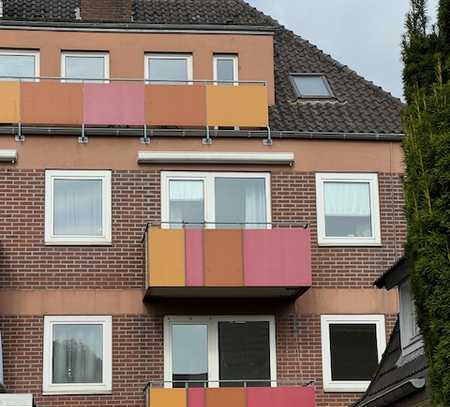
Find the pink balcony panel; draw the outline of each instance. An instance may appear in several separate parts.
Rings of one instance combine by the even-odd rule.
[[[310,232],[302,228],[280,228],[269,230],[245,230],[243,234],[244,260],[244,272],[245,286],[258,286],[275,287],[279,286],[288,287],[311,287],[311,265],[310,242]]]
[[[187,398],[187,406],[190,407],[205,407],[206,402],[205,401],[205,389],[201,388],[190,388],[188,389]]]
[[[247,388],[247,407],[286,407],[290,406],[307,407],[315,407],[315,390],[311,387],[284,387],[272,388],[268,387],[264,388],[258,388]]]
[[[88,125],[144,125],[144,85],[136,83],[112,83],[108,84],[84,84],[84,123]]]
[[[196,230],[192,229],[185,229],[186,259],[186,285],[189,287],[200,287],[204,285],[203,262],[203,231],[200,229]]]

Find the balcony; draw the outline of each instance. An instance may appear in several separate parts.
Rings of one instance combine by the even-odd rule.
[[[151,407],[227,407],[231,406],[236,407],[286,407],[290,406],[309,407],[315,407],[315,389],[312,387],[293,386],[287,387],[251,387],[249,382],[249,387],[236,388],[230,387],[208,388],[169,388],[153,387],[150,382],[145,389],[146,397],[146,406]]]
[[[145,299],[162,298],[297,298],[311,286],[311,270],[310,231],[304,228],[295,228],[274,227],[270,229],[165,229],[148,227],[145,234],[146,262],[146,292]]]
[[[268,92],[264,82],[240,81],[237,86],[223,86],[210,81],[192,81],[188,83],[172,84],[149,84],[142,80],[126,79],[111,79],[106,83],[75,83],[61,82],[61,78],[30,78],[26,81],[14,80],[0,82],[0,125],[76,126],[82,128],[89,126],[144,126],[163,127],[170,126],[191,128],[221,126],[235,126],[255,128],[266,128],[268,124]],[[73,82],[77,78],[69,78]]]

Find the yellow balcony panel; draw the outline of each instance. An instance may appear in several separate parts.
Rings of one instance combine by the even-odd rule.
[[[149,395],[148,398],[148,407],[187,407],[187,394],[186,389],[152,388],[148,390]]]
[[[147,250],[149,273],[149,287],[183,287],[185,284],[185,239],[184,230],[173,230],[151,229],[148,236],[147,241],[148,246]]]
[[[209,126],[224,126],[257,127],[268,127],[268,92],[266,86],[256,85],[224,86],[212,86],[207,86],[207,121]]]
[[[18,123],[21,121],[20,116],[20,84],[17,80],[13,82],[0,82],[0,123]]]

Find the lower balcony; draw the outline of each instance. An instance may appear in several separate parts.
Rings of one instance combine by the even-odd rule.
[[[305,407],[315,407],[315,389],[310,386],[268,387],[252,387],[250,382],[246,384],[250,387],[240,387],[196,388],[191,387],[187,388],[169,388],[153,387],[152,383],[148,384],[145,390],[146,394],[146,406],[151,407],[262,407],[288,407],[292,406]]]
[[[311,270],[310,231],[304,228],[280,228],[267,229],[170,229],[148,228],[145,236],[146,258],[146,299],[156,298],[297,298],[311,286]]]

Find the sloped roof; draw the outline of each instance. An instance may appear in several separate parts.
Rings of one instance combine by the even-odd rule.
[[[278,131],[309,132],[369,133],[378,134],[401,134],[400,113],[403,106],[400,101],[324,53],[310,43],[282,26],[275,20],[259,11],[242,0],[132,0],[132,23],[146,24],[209,25],[230,25],[267,26],[275,29],[275,85],[276,103],[270,110],[270,124],[272,129]],[[3,0],[3,20],[58,22],[81,23],[76,18],[76,8],[80,8],[80,0]],[[336,98],[328,101],[308,101],[298,99],[289,78],[289,73],[321,73],[326,75]]]
[[[402,397],[406,397],[414,392],[423,391],[423,388],[418,388],[410,385],[410,388],[389,397],[388,394],[393,392],[403,386],[407,385],[417,379],[426,379],[427,375],[427,361],[425,355],[421,354],[403,363],[398,363],[402,355],[399,321],[397,320],[396,324],[390,338],[389,342],[381,360],[379,366],[371,383],[363,397],[352,406],[355,407],[362,407],[366,405],[374,405],[379,406],[390,405]]]

